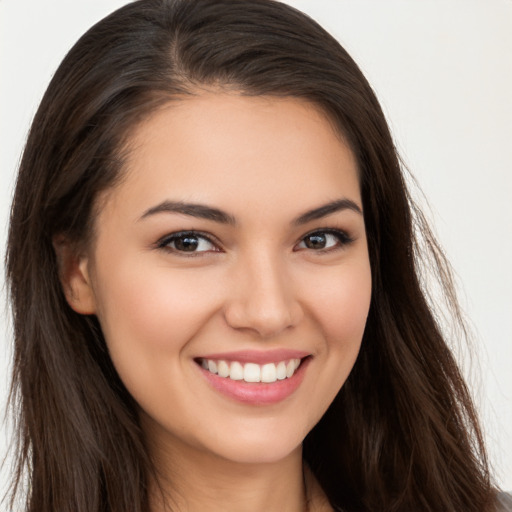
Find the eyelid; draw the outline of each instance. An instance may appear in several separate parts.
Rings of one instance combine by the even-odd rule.
[[[200,255],[205,253],[218,252],[222,251],[220,242],[216,237],[209,233],[196,230],[182,230],[166,234],[158,240],[154,245],[157,249],[163,249],[181,256],[191,257]],[[307,250],[318,253],[324,253],[344,248],[356,240],[349,235],[347,231],[343,229],[331,228],[316,228],[306,233],[298,240],[294,246],[294,251],[303,250]],[[205,240],[214,246],[216,250],[210,251],[192,251],[188,253],[185,251],[181,251],[168,247],[171,242],[176,239],[187,235],[196,237]],[[330,234],[336,237],[339,242],[336,246],[323,249],[314,250],[309,248],[297,248],[298,245],[303,242],[305,238],[315,234]]]
[[[312,252],[320,253],[324,253],[344,248],[356,240],[344,229],[330,228],[317,228],[310,231],[303,235],[297,242],[294,247],[294,251],[301,250],[308,250]],[[336,237],[340,243],[335,246],[323,249],[318,249],[316,250],[308,248],[301,248],[297,249],[297,246],[305,240],[309,236],[315,235],[316,234],[330,234]]]
[[[210,252],[221,252],[221,245],[217,238],[209,233],[196,230],[182,230],[166,234],[158,240],[154,245],[157,249],[162,249],[183,256],[191,257]],[[215,246],[216,250],[214,251],[193,251],[189,253],[171,248],[167,246],[174,240],[181,237],[187,236],[187,235],[203,239]]]

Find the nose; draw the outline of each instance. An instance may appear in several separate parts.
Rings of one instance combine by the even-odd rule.
[[[230,296],[226,302],[224,314],[227,324],[235,329],[254,333],[261,338],[270,338],[298,324],[303,316],[303,311],[294,288],[293,281],[289,277],[284,264],[275,258],[265,255],[239,262],[238,268],[232,277],[233,281],[229,292]]]

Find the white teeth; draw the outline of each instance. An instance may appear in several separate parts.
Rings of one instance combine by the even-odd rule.
[[[238,362],[233,362],[231,365],[229,378],[233,380],[243,380],[244,376],[244,369],[242,365]]]
[[[261,367],[261,382],[269,383],[274,382],[277,380],[277,372],[276,365],[273,363],[268,363],[270,364],[266,364]]]
[[[222,360],[220,360],[217,365],[218,375],[221,377],[229,377],[230,373],[230,368],[227,362]]]
[[[217,364],[216,362],[212,360],[208,360],[208,370],[212,373],[217,373]]]
[[[254,363],[246,363],[244,366],[244,381],[249,382],[261,382],[261,369],[259,365]]]
[[[295,372],[301,363],[301,359],[293,359],[276,363],[268,363],[261,365],[254,363],[248,363],[242,364],[236,361],[230,363],[223,360],[218,361],[207,359],[201,359],[200,363],[202,367],[212,373],[217,374],[221,377],[233,380],[243,380],[250,383],[255,383],[259,382],[270,383],[292,377]]]
[[[289,379],[292,376],[295,370],[295,364],[294,360],[291,360],[287,363],[286,368],[286,375]]]
[[[286,364],[283,360],[282,362],[279,362],[276,369],[277,377],[278,380],[284,380],[286,377]]]

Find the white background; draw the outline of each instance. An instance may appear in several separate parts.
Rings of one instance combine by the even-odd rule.
[[[383,105],[401,153],[429,201],[427,212],[457,273],[461,300],[475,333],[474,357],[471,364],[467,356],[460,354],[481,414],[497,481],[505,489],[512,490],[512,115],[512,0],[319,0],[289,0],[291,4],[307,12],[338,38],[363,69]],[[126,0],[0,0],[0,217],[2,256],[14,176],[28,127],[49,79],[67,51],[83,32],[106,14],[124,4]],[[0,315],[0,403],[3,410],[7,394],[8,370],[11,353],[8,314]],[[0,456],[6,453],[5,427],[1,427]],[[9,471],[8,465],[0,475],[0,495]]]

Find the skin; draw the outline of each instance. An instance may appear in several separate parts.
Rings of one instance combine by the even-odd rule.
[[[98,315],[115,368],[140,407],[141,419],[165,494],[171,494],[178,511],[302,511],[307,496],[310,510],[328,509],[312,477],[303,475],[301,442],[328,407],[350,373],[359,350],[370,303],[371,279],[363,215],[346,208],[300,224],[295,221],[304,213],[340,199],[348,199],[363,210],[354,155],[323,114],[312,105],[294,98],[246,97],[233,93],[205,92],[172,102],[134,130],[124,179],[101,199],[94,243],[86,252],[73,256],[64,243],[56,249],[66,262],[63,283],[69,303],[78,313]],[[305,350],[310,356],[303,380],[297,390],[280,403],[263,405],[242,403],[219,393],[205,380],[195,359],[211,353],[250,349],[260,351],[278,348]],[[169,211],[149,212],[165,201],[191,202],[223,210],[235,223],[225,223]],[[185,230],[198,230],[212,241],[201,240],[200,250],[192,254],[178,251],[175,243],[162,248],[161,240],[167,235]],[[327,247],[322,250],[306,246],[307,234],[318,231]],[[151,510],[162,511],[165,498],[155,491]],[[351,241],[328,234],[324,230],[341,230]]]

